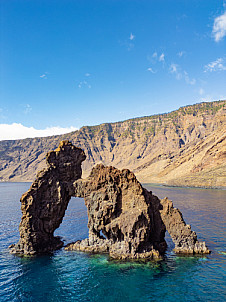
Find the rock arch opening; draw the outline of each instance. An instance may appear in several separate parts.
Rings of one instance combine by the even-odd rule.
[[[88,218],[87,209],[83,198],[71,197],[66,210],[62,222],[59,227],[59,228],[55,230],[54,235],[55,236],[60,236],[65,245],[73,241],[78,240],[82,240],[88,237],[89,235],[89,230],[87,225],[88,223]]]

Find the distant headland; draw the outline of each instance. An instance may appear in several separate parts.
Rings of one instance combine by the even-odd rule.
[[[210,187],[226,187],[226,124],[226,100],[212,102],[206,102],[180,108],[173,112],[144,117],[113,123],[107,123],[95,126],[84,126],[80,130],[63,135],[40,138],[34,138],[0,142],[0,181],[31,181],[39,170],[43,168],[47,151],[56,148],[61,140],[68,140],[85,151],[87,158],[83,165],[83,177],[88,176],[93,166],[98,163],[115,166],[120,169],[127,168],[134,172],[138,180],[144,183],[153,183],[177,186]]]

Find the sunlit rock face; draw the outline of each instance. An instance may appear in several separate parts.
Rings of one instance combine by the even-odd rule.
[[[120,170],[102,165],[98,165],[93,168],[89,177],[81,180],[81,164],[85,159],[84,152],[67,141],[62,141],[57,149],[47,154],[47,168],[39,172],[36,179],[29,190],[21,198],[22,219],[20,225],[20,239],[17,244],[10,246],[10,252],[25,255],[31,255],[51,252],[63,246],[63,242],[58,237],[54,237],[54,232],[59,226],[62,221],[69,201],[72,196],[83,197],[87,208],[89,233],[89,238],[69,244],[64,249],[69,250],[76,250],[94,253],[108,253],[113,258],[121,259],[160,258],[166,249],[165,234],[167,228],[175,244],[175,251],[179,253],[210,253],[204,243],[198,243],[196,234],[186,225],[180,212],[173,207],[172,203],[167,199],[160,200],[140,184],[133,173],[126,169]]]

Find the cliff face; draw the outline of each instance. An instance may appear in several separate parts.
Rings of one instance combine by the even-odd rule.
[[[225,129],[226,115],[226,101],[217,101],[219,102],[203,103],[185,107],[167,114],[163,114],[133,119],[122,122],[112,123],[89,127],[83,127],[78,131],[63,135],[50,137],[0,142],[0,179],[4,181],[31,181],[44,164],[45,154],[48,150],[56,148],[61,140],[69,140],[75,145],[83,149],[88,158],[83,165],[83,176],[87,176],[95,164],[100,163],[107,165],[112,165],[118,168],[128,168],[134,172],[140,182],[160,183],[172,185],[193,186],[226,186],[226,133]]]

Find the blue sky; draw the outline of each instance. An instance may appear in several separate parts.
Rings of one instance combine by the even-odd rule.
[[[18,137],[47,134],[48,130],[55,129],[55,133],[68,131],[83,126],[123,120],[130,118],[167,112],[189,104],[226,98],[226,2],[215,0],[147,0],[70,0],[16,0],[0,0],[1,16],[1,41],[0,59],[1,63],[0,84],[0,132],[6,135],[1,139],[12,138],[16,128],[19,133]],[[38,128],[47,132],[35,132]],[[27,135],[26,129],[30,129]]]

